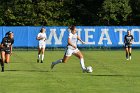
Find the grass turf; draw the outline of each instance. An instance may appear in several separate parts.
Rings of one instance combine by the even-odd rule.
[[[73,56],[71,58],[66,64],[58,64],[52,71],[50,68],[51,62],[61,58],[63,57],[64,51],[46,51],[45,54],[45,59],[43,64],[39,63],[36,62],[37,52],[38,51],[14,51],[12,56],[11,57],[11,63],[9,64],[5,64],[5,71],[4,73],[0,72],[0,93],[140,93],[139,87],[140,85],[140,72],[139,74],[140,68],[140,61],[139,57],[140,51],[138,50],[133,50],[132,56],[132,60],[130,61],[126,61],[125,58],[125,52],[123,51],[82,51],[82,52],[84,56],[86,66],[90,66],[89,65],[93,67],[93,72],[91,73],[82,73],[80,66],[79,59]]]

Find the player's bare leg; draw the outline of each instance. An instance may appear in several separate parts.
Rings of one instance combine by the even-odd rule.
[[[60,59],[55,62],[52,62],[51,67],[52,70],[56,64],[62,63],[66,63],[70,57],[71,56],[68,56],[64,55],[63,59]]]
[[[132,57],[131,56],[132,48],[129,48],[129,59],[131,60]]]
[[[43,63],[44,58],[45,48],[41,48],[42,55],[41,58],[41,63]]]
[[[6,54],[5,57],[5,63],[9,63],[10,61],[10,54]]]
[[[4,72],[4,68],[5,56],[5,52],[3,50],[1,53],[1,59],[2,57],[1,62],[1,66],[2,70],[0,71]]]
[[[41,50],[42,49],[38,48],[38,56],[37,63],[39,63],[40,58]]]
[[[79,51],[76,53],[73,54],[80,59],[80,60],[81,67],[84,73],[86,70],[86,68],[84,62],[83,54]]]
[[[128,48],[124,49],[126,50],[126,60],[129,60],[128,54],[129,56],[129,52]]]
[[[6,54],[5,57],[5,64],[6,62],[8,66],[7,67],[9,70],[10,68],[10,64],[9,66],[10,58],[10,54]]]

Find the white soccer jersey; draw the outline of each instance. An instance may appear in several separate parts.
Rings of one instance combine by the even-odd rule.
[[[44,39],[39,40],[39,44],[44,43],[45,45],[46,39],[46,33],[40,33],[36,36]]]
[[[67,38],[69,38],[71,43],[75,46],[77,47],[77,33],[74,34],[70,33],[69,32],[69,37]],[[68,45],[69,50],[70,49],[75,49],[70,45]]]

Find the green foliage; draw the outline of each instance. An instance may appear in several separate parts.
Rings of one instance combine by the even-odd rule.
[[[126,22],[129,15],[131,14],[132,10],[129,4],[129,0],[105,0],[102,6],[102,8],[100,16],[101,16],[103,20],[107,20],[108,22],[107,26],[108,25],[124,25],[122,23]]]
[[[132,24],[133,22],[133,25],[140,25],[140,0],[130,0],[131,8],[132,6],[132,11],[133,11],[130,19],[129,19]]]
[[[0,24],[3,25],[24,25],[22,26],[28,25],[32,25],[36,26],[43,25],[49,25],[47,26],[54,25],[70,25],[74,23],[75,21],[72,17],[71,19],[71,15],[68,8],[65,4],[65,2],[55,1],[51,0],[49,1],[43,0],[10,0],[11,3],[7,3],[6,1],[1,2],[1,6],[2,4],[0,11],[2,11],[0,15],[1,15],[0,21],[1,20]],[[6,7],[5,5],[6,3]]]
[[[65,26],[74,24],[77,25],[104,25],[139,25],[140,23],[140,0],[0,0],[0,25],[7,26],[15,26],[13,25],[20,26],[40,26],[44,25],[49,26]]]

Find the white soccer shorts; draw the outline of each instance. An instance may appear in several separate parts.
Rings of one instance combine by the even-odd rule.
[[[39,43],[39,48],[42,49],[40,48],[45,48],[46,46],[46,44],[44,43]]]
[[[70,48],[66,49],[65,54],[65,56],[70,56],[75,53],[79,52],[79,49],[78,48],[74,49],[68,49]]]

